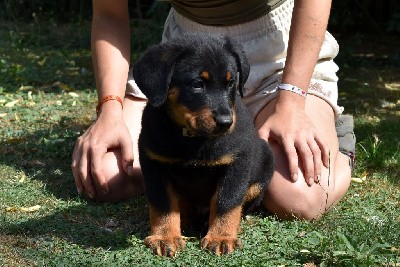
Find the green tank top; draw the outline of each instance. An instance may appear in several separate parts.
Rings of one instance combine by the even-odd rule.
[[[171,0],[169,1],[175,10],[182,15],[196,22],[207,25],[222,26],[234,25],[250,21],[259,18],[268,13],[286,0],[212,0],[208,1],[200,0]]]

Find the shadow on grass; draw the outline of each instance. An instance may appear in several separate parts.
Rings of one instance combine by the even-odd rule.
[[[7,217],[1,219],[3,224],[2,231],[8,235],[22,235],[37,239],[45,237],[54,237],[86,247],[100,247],[106,249],[120,249],[129,246],[127,239],[132,234],[144,239],[148,230],[148,208],[144,197],[139,197],[119,204],[103,203],[95,203],[78,198],[70,166],[72,152],[79,132],[88,127],[86,125],[74,124],[68,121],[68,125],[58,125],[45,130],[38,130],[31,134],[23,134],[19,137],[6,141],[0,148],[0,164],[11,167],[24,173],[29,179],[39,181],[44,184],[43,198],[51,203],[55,198],[62,201],[57,204],[54,212],[50,211],[43,216],[28,219],[21,222],[11,221]]]
[[[138,197],[130,201],[118,204],[104,204],[100,205],[84,203],[78,206],[65,208],[45,216],[33,219],[20,223],[10,222],[6,222],[2,230],[7,235],[22,235],[24,238],[29,237],[31,242],[55,239],[64,240],[71,244],[76,244],[88,248],[102,248],[108,250],[118,250],[126,248],[130,246],[128,238],[133,235],[143,240],[149,230],[148,221],[147,208],[144,197]]]
[[[38,130],[31,134],[26,134],[22,133],[21,135],[6,141],[0,148],[0,162],[7,166],[10,166],[23,171],[28,176],[41,181],[46,184],[46,190],[58,198],[66,200],[77,196],[76,189],[74,185],[72,173],[70,169],[72,153],[77,137],[76,133],[79,129],[82,130],[87,126],[79,125],[73,125],[66,128],[62,125],[50,127],[52,129]]]

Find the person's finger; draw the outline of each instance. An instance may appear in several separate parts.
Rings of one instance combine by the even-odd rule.
[[[315,139],[315,140],[317,143],[321,152],[322,161],[324,166],[327,168],[329,168],[329,148],[325,141],[323,141],[319,134],[316,134]]]
[[[89,165],[90,157],[89,152],[88,154],[89,149],[88,149],[86,144],[85,143],[82,147],[82,154],[78,168],[78,174],[80,178],[83,185],[85,191],[90,198],[92,198],[95,196],[95,192],[90,173]]]
[[[126,173],[130,176],[134,175],[133,174],[133,163],[134,159],[133,154],[133,144],[132,140],[129,135],[129,137],[123,138],[122,137],[120,141],[122,160],[123,168]]]
[[[78,164],[80,157],[81,159],[81,154],[78,143],[80,141],[78,140],[76,145],[72,156],[72,160],[71,167],[77,190],[78,194],[81,195],[84,189],[83,185],[80,178],[78,170]]]
[[[107,194],[109,191],[108,182],[107,184],[106,178],[103,171],[103,159],[105,155],[107,152],[107,148],[103,147],[96,146],[92,146],[90,150],[91,159],[90,166],[90,171],[92,178],[96,180],[100,186],[100,187],[104,194]]]
[[[296,147],[300,156],[302,162],[304,178],[307,184],[310,186],[314,183],[314,161],[313,154],[307,142],[305,141],[300,142]]]
[[[290,138],[289,140],[287,138],[282,141],[282,145],[285,152],[287,156],[289,168],[290,176],[293,182],[296,182],[298,179],[298,169],[299,171],[298,164],[298,157],[296,149],[293,142]]]
[[[314,174],[313,179],[314,177],[314,182],[318,183],[320,179],[321,175],[321,169],[322,165],[321,152],[320,148],[316,142],[317,141],[311,140],[310,140],[308,144],[313,156],[314,166]]]

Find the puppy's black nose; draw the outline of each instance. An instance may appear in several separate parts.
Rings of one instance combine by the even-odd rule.
[[[216,117],[216,123],[218,128],[222,130],[226,130],[232,125],[233,121],[233,120],[232,116],[228,115],[221,115]]]

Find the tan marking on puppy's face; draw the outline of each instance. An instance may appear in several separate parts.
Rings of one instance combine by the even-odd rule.
[[[200,77],[201,77],[206,80],[209,80],[210,79],[210,75],[208,71],[203,71],[202,73],[201,71]]]
[[[205,107],[200,110],[192,113],[193,117],[188,120],[190,122],[190,126],[195,132],[207,134],[212,134],[214,131],[216,127],[216,123],[212,112],[208,107]]]
[[[177,100],[179,96],[179,88],[175,87],[171,87],[169,90],[167,98],[168,106],[168,111],[171,116],[171,117],[178,125],[182,127],[186,127],[185,119],[183,114],[186,114],[188,111],[186,107],[186,109],[177,103]]]
[[[216,124],[212,114],[211,110],[207,108],[204,108],[199,111],[194,112],[189,110],[185,105],[175,104],[173,108],[170,110],[171,116],[177,124],[183,128],[187,128],[190,131],[198,134],[199,135],[203,135],[212,134],[216,127]]]
[[[186,128],[191,131],[199,135],[212,135],[216,128],[216,123],[212,111],[207,107],[202,108],[197,111],[193,111],[189,110],[186,106],[177,102],[179,95],[179,88],[173,87],[169,90],[168,97],[168,112],[173,120],[182,128]]]
[[[228,71],[226,74],[226,81],[229,82],[230,81],[232,77],[232,73]]]

